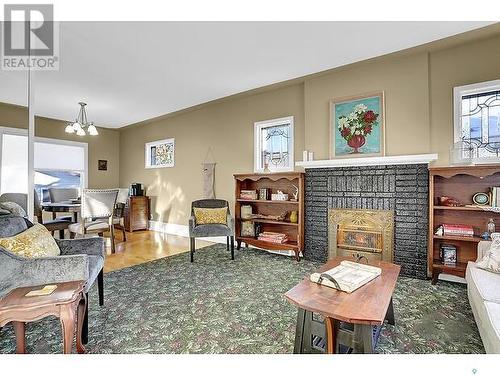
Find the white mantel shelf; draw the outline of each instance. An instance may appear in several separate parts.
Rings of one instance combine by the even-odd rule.
[[[402,155],[394,156],[372,157],[347,158],[326,160],[302,161],[296,162],[294,166],[306,168],[331,168],[340,167],[363,166],[395,165],[408,164],[427,164],[438,159],[438,154],[418,154],[416,155]]]

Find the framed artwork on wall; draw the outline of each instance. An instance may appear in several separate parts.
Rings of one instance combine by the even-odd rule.
[[[330,101],[330,158],[344,158],[377,156],[385,156],[385,133],[384,92],[375,92],[361,95],[334,99]]]
[[[98,170],[103,171],[107,171],[107,160],[98,160]]]
[[[152,168],[159,168],[174,167],[175,163],[175,138],[170,138],[157,141],[146,143],[145,148],[145,167],[149,169]]]

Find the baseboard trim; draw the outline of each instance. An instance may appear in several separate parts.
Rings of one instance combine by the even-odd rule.
[[[149,230],[172,235],[175,235],[188,238],[189,236],[189,227],[186,225],[176,224],[150,220],[148,224],[148,228]],[[226,237],[223,236],[219,237],[201,237],[197,239],[215,243],[226,244]],[[275,251],[265,250],[274,254],[289,256],[294,256],[294,251]]]

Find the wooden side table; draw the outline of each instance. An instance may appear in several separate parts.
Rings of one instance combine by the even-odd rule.
[[[76,348],[78,353],[84,353],[85,349],[82,343],[82,325],[87,302],[85,294],[83,293],[84,281],[76,281],[56,284],[57,288],[52,294],[44,296],[26,297],[27,292],[39,289],[44,286],[24,287],[15,289],[0,300],[0,327],[5,326],[9,321],[13,323],[16,339],[16,353],[25,353],[25,323],[36,321],[51,315],[58,317],[61,322],[63,341],[63,353],[71,353],[75,328],[75,322],[77,322],[77,327]]]

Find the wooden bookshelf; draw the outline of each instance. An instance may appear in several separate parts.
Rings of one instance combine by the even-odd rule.
[[[235,224],[236,238],[238,249],[240,249],[242,243],[266,250],[283,251],[294,251],[296,260],[300,261],[300,254],[304,249],[303,243],[304,233],[304,174],[299,172],[284,172],[282,173],[258,174],[235,174]],[[255,237],[241,236],[241,224],[245,221],[252,221],[256,224],[260,225],[262,231],[267,231],[278,232],[287,234],[289,241],[283,244],[278,244],[259,240]],[[250,200],[240,198],[240,194],[241,190],[258,190],[262,188],[268,188],[273,194],[280,190],[289,195],[289,199],[293,197],[293,193],[295,190],[293,186],[297,186],[299,190],[297,201]],[[251,205],[253,214],[271,215],[276,216],[281,214],[286,211],[287,213],[284,221],[280,221],[261,218],[241,218],[241,205]],[[298,211],[298,223],[292,223],[289,220],[289,213],[292,211]]]
[[[477,248],[478,242],[483,240],[480,236],[486,229],[487,222],[491,218],[495,219],[496,228],[500,231],[500,214],[483,208],[479,206],[474,206],[472,200],[473,195],[478,192],[488,193],[491,187],[500,186],[500,166],[492,165],[477,165],[475,166],[447,167],[435,167],[429,169],[429,196],[430,202],[429,215],[428,273],[432,278],[432,282],[437,283],[439,274],[444,273],[462,277],[465,277],[465,270],[468,261],[475,261],[477,257]],[[463,224],[472,226],[474,230],[474,237],[458,236],[439,236],[434,234],[438,226],[444,224]],[[457,263],[453,265],[443,264],[439,255],[440,245],[444,243],[450,244],[457,247]],[[451,207],[438,205],[438,199],[442,196],[450,196],[460,201],[465,206]]]

